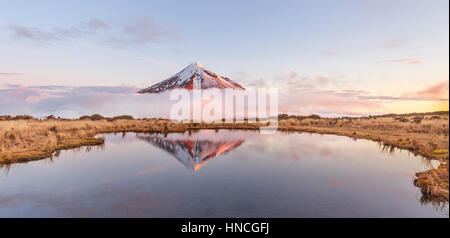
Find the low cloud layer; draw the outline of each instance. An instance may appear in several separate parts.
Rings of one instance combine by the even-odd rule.
[[[169,100],[169,93],[157,94],[141,94],[135,93],[140,89],[132,86],[93,86],[71,87],[54,85],[40,86],[26,86],[14,84],[1,84],[0,89],[0,114],[16,115],[21,114],[27,114],[37,117],[43,117],[51,114],[68,118],[77,118],[83,115],[89,115],[97,113],[107,116],[113,116],[127,114],[137,117],[168,117],[171,107],[177,102]],[[449,86],[447,81],[439,82],[416,92],[406,93],[400,96],[374,95],[362,90],[316,90],[315,85],[322,85],[314,76],[311,83],[304,87],[279,88],[279,113],[301,114],[305,115],[315,113],[326,116],[361,115],[388,113],[384,107],[384,102],[406,101],[448,101]]]
[[[130,114],[138,117],[163,116],[164,106],[162,103],[166,101],[162,95],[140,95],[136,93],[137,88],[126,86],[109,87],[99,86],[74,87],[56,86],[37,86],[29,87],[18,85],[4,85],[0,92],[0,96],[1,114],[9,114],[13,115],[22,114],[29,114],[38,117],[40,117],[52,114],[63,117],[71,118],[98,113],[107,116],[112,116],[122,114]]]

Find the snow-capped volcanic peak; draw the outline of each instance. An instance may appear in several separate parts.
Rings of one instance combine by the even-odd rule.
[[[220,76],[211,71],[206,67],[197,62],[192,63],[178,73],[167,79],[159,83],[155,84],[151,86],[138,92],[139,93],[159,93],[168,90],[177,88],[181,88],[190,90],[195,89],[220,88],[233,88],[242,90],[246,90],[242,86],[234,82],[230,79],[225,77]]]

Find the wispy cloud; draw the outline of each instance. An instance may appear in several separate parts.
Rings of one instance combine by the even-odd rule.
[[[325,85],[329,83],[331,80],[330,78],[323,76],[317,76],[316,79],[317,83],[321,85]]]
[[[311,76],[305,75],[301,75],[294,71],[291,71],[287,74],[283,74],[251,81],[247,86],[255,87],[268,86],[274,86],[289,89],[312,89],[318,87],[322,88],[323,87],[331,84],[336,83],[338,78],[343,76],[338,74],[325,76],[323,75]]]
[[[304,91],[300,90],[295,93],[294,92],[284,95],[279,95],[279,109],[281,112],[302,114],[320,113],[319,114],[332,116],[339,115],[362,115],[373,114],[384,111],[381,103],[374,101],[360,99],[356,97],[351,97],[328,91],[314,90],[316,91]]]
[[[156,24],[153,19],[149,18],[143,18],[139,19],[134,19],[127,22],[120,28],[121,34],[112,35],[108,40],[114,44],[121,44],[119,45],[130,44],[145,45],[149,43],[165,41],[179,40],[178,29],[175,29],[166,27],[162,27]]]
[[[442,81],[433,85],[425,87],[425,88],[416,92],[411,93],[407,93],[402,96],[402,98],[406,99],[421,100],[431,100],[448,101],[449,99],[449,81]]]
[[[367,91],[361,90],[329,90],[325,92],[341,96],[350,97],[362,100],[371,101],[449,101],[449,85],[448,81],[441,81],[433,85],[425,87],[424,89],[412,92],[403,93],[398,96],[392,95],[374,95]]]
[[[127,53],[125,48],[145,47],[154,43],[169,42],[177,41],[181,39],[178,28],[165,27],[158,25],[151,17],[144,17],[134,19],[107,21],[95,18],[87,20],[66,28],[59,28],[45,29],[14,24],[7,24],[6,28],[14,38],[38,44],[48,45],[58,42],[71,41],[86,47],[94,48],[108,51],[120,56],[143,61],[160,66],[174,69],[174,67],[163,60],[145,56],[137,56]],[[11,76],[14,74],[8,73],[1,73],[0,76]]]
[[[335,50],[328,50],[320,52],[322,55],[330,56],[339,55],[343,53],[343,52]]]
[[[405,38],[402,38],[398,39],[394,39],[386,41],[386,42],[380,47],[389,49],[403,47],[409,44],[410,42],[410,40]]]
[[[397,59],[394,59],[378,61],[378,63],[401,63],[416,64],[420,64],[424,63],[420,60],[415,58],[401,58]]]
[[[96,30],[107,30],[111,28],[111,27],[109,24],[102,20],[98,19],[91,19],[86,22],[81,23],[82,26],[89,29]]]
[[[44,30],[34,27],[30,27],[14,24],[8,24],[7,29],[12,33],[15,38],[20,39],[25,39],[37,42],[46,42],[58,40],[62,40],[61,36],[56,33],[58,32]]]
[[[17,73],[5,72],[0,72],[0,77],[5,76],[3,77],[12,76],[17,76],[21,75],[21,73]]]
[[[135,47],[146,46],[152,43],[159,42],[166,42],[180,40],[179,31],[177,28],[165,27],[158,24],[150,17],[143,18],[139,18],[120,21],[107,21],[99,19],[92,19],[84,21],[66,28],[56,28],[46,29],[16,24],[10,24],[6,25],[6,29],[10,32],[15,39],[25,40],[37,43],[48,43],[78,39],[88,39],[96,41],[102,44],[108,44],[117,47]]]
[[[421,90],[410,92],[401,92],[397,94],[389,95],[358,89],[354,87],[356,85],[349,86],[345,80],[345,76],[340,74],[309,76],[301,75],[294,71],[282,75],[257,79],[246,85],[248,87],[275,87],[279,88],[279,94],[280,102],[279,107],[282,112],[303,114],[318,113],[325,115],[364,115],[388,113],[386,105],[399,102],[417,103],[421,101],[439,102],[448,101],[448,96],[449,90],[448,81],[443,81],[427,87]],[[349,89],[338,89],[344,86]]]

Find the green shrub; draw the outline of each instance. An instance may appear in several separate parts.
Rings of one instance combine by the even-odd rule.
[[[28,115],[17,115],[12,118],[14,120],[29,120],[34,119],[32,116]]]
[[[393,119],[401,122],[409,122],[409,120],[407,118],[403,117],[397,117]]]
[[[414,117],[413,120],[413,122],[417,123],[421,123],[421,122],[423,118],[424,117]]]
[[[54,120],[57,118],[53,115],[50,115],[45,118],[48,120]]]
[[[308,118],[315,119],[320,119],[321,117],[319,115],[315,114],[310,114],[312,115],[308,116]]]
[[[13,118],[9,115],[2,115],[4,116],[0,116],[0,121],[3,120],[10,120]]]
[[[119,115],[121,116],[116,116],[111,119],[116,120],[120,120],[118,119],[125,120],[133,120],[134,118],[130,115]]]
[[[105,119],[102,115],[98,114],[94,114],[90,116],[90,119],[93,120],[101,120]]]
[[[430,117],[431,120],[440,119],[441,119],[441,117],[436,115],[434,115]]]
[[[81,116],[79,119],[82,120],[90,120],[90,117],[86,115]]]

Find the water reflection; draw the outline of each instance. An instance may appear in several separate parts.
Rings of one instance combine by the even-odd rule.
[[[0,173],[0,217],[437,217],[448,216],[448,203],[440,203],[423,196],[413,184],[414,173],[426,170],[429,166],[427,161],[399,149],[394,149],[366,140],[355,140],[342,136],[299,133],[264,135],[252,131],[203,130],[196,132],[168,135],[127,133],[105,134],[105,145],[85,147],[55,153],[52,158],[21,164],[11,164],[10,173],[4,176]],[[190,172],[197,170],[210,161],[219,157],[214,163],[195,173]]]
[[[169,139],[160,135],[154,136],[139,135],[136,137],[155,146],[162,149],[170,154],[174,157],[186,167],[195,171],[199,169],[213,159],[234,149],[240,146],[244,141],[243,139],[228,141],[199,140],[187,139]]]
[[[74,148],[67,149],[61,150],[57,150],[51,154],[48,158],[40,159],[37,160],[38,161],[46,163],[53,163],[60,157],[62,152],[69,151],[73,154],[75,155],[77,154],[88,153],[92,151],[103,151],[105,147],[104,143],[99,145],[94,145],[82,146]],[[23,161],[3,164],[2,162],[0,165],[0,174],[4,174],[6,177],[9,173],[12,165],[25,164],[36,161],[36,160],[29,160],[31,161]]]

